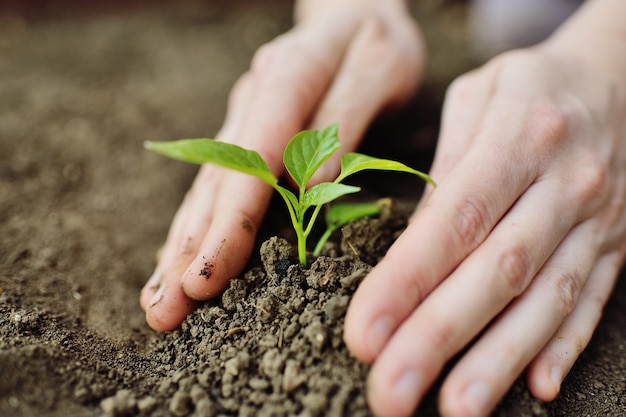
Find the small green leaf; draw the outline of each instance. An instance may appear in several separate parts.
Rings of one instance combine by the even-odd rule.
[[[266,163],[256,151],[245,149],[236,145],[217,141],[210,139],[185,139],[181,140],[168,142],[154,142],[148,141],[143,144],[146,148],[166,156],[182,161],[199,164],[211,163],[254,176],[275,187],[279,180],[273,175]]]
[[[414,174],[433,185],[435,184],[431,177],[417,170],[411,168],[399,162],[391,160],[377,158],[362,154],[356,153],[347,153],[342,156],[341,163],[341,172],[335,182],[340,182],[348,176],[361,171],[368,170],[383,170],[404,172]]]
[[[288,189],[282,186],[278,185],[274,188],[283,196],[284,201],[285,200],[286,204],[290,204],[293,209],[296,210],[298,209],[300,203],[299,203],[298,199],[294,193]]]
[[[344,195],[360,191],[359,187],[329,182],[326,182],[315,185],[305,192],[302,204],[306,207],[323,205]]]
[[[326,212],[325,219],[328,227],[334,230],[352,221],[365,217],[369,217],[377,215],[381,212],[377,201],[372,202],[356,203],[338,203],[329,205]]]
[[[318,169],[340,146],[337,134],[338,128],[335,124],[321,130],[306,130],[299,133],[289,142],[284,152],[283,161],[289,173],[301,190],[305,188],[308,181]]]

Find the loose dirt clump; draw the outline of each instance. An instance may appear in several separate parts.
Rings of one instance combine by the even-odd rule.
[[[309,269],[297,266],[290,248],[274,235],[296,242],[281,201],[271,204],[258,233],[259,242],[246,273],[234,280],[221,298],[201,305],[177,331],[163,335],[149,328],[137,299],[154,267],[154,255],[166,237],[169,224],[197,172],[196,167],[167,160],[142,149],[143,140],[170,140],[187,137],[212,137],[222,127],[228,95],[238,76],[248,70],[254,52],[264,43],[292,27],[293,0],[266,0],[146,2],[141,1],[81,2],[55,0],[23,2],[5,2],[0,9],[0,80],[0,150],[0,416],[20,417],[167,416],[258,416],[367,415],[363,394],[367,367],[351,359],[340,338],[343,318],[352,293],[401,230],[380,218],[352,224],[336,234],[319,260],[309,259]],[[371,127],[358,151],[397,160],[427,172],[431,163],[445,89],[453,77],[473,68],[464,28],[465,1],[411,0],[410,4],[425,33],[430,52],[429,70],[417,97],[398,113],[384,115]],[[622,274],[591,342],[568,375],[555,402],[544,403],[532,398],[521,376],[492,415],[496,417],[545,416],[625,417],[626,411],[626,279]],[[423,185],[419,179],[394,173],[362,174],[351,178],[370,199],[389,197],[415,206]],[[415,414],[421,417],[436,417],[440,378]]]
[[[147,383],[139,393],[123,388],[100,402],[106,416],[144,415],[253,416],[370,416],[365,402],[364,387],[368,367],[357,362],[348,352],[342,338],[344,315],[353,292],[372,266],[350,252],[338,257],[320,256],[307,269],[297,263],[292,245],[283,238],[272,237],[261,244],[259,265],[252,267],[240,277],[232,280],[220,300],[206,303],[187,318],[179,330],[169,333],[150,347],[163,375],[162,379]],[[346,227],[352,237],[360,226],[370,231],[358,233],[364,238],[354,240],[361,254],[369,258],[379,258],[381,253],[365,252],[363,242],[370,234],[393,235],[400,224],[397,219],[406,217],[397,215],[363,220]],[[337,243],[329,243],[326,250],[338,254]]]

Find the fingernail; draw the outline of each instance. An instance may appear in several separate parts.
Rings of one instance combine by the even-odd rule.
[[[157,289],[159,286],[161,282],[162,278],[162,274],[156,271],[152,274],[152,275],[147,282],[145,286],[146,287],[150,289]]]
[[[550,377],[554,384],[558,392],[560,391],[560,387],[563,380],[563,372],[560,366],[555,366],[551,368],[550,373]]]
[[[407,370],[396,382],[393,387],[393,394],[396,400],[403,405],[413,405],[421,394],[421,391],[423,387],[423,376],[415,370]]]
[[[165,286],[161,286],[156,292],[151,299],[148,307],[151,308],[155,306],[157,304],[162,300],[165,288]]]
[[[491,388],[485,382],[476,382],[469,386],[465,391],[463,399],[467,407],[472,411],[474,415],[485,415],[489,412],[492,405],[492,395]]]
[[[368,338],[368,347],[371,354],[375,356],[379,353],[383,346],[392,334],[394,327],[394,320],[389,316],[384,315],[378,318],[373,324],[369,330],[367,338]]]

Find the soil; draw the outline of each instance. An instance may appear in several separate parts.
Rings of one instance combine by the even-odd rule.
[[[370,416],[363,397],[367,368],[350,357],[341,338],[343,315],[353,290],[406,224],[406,215],[419,198],[420,181],[397,175],[361,176],[366,198],[392,197],[396,203],[390,215],[354,223],[331,241],[322,255],[305,270],[293,261],[293,239],[279,201],[272,204],[250,264],[219,299],[207,302],[190,315],[179,330],[162,335],[149,330],[137,301],[140,290],[154,265],[154,254],[164,239],[171,219],[197,169],[142,150],[142,141],[214,135],[224,117],[227,94],[238,75],[245,71],[256,47],[290,27],[291,1],[223,1],[115,4],[67,7],[66,3],[32,1],[0,6],[0,317],[0,416],[288,416]],[[427,170],[446,84],[456,75],[477,64],[468,51],[463,29],[464,3],[431,0],[416,2],[415,11],[425,28],[432,53],[431,70],[420,95],[401,113],[376,123],[363,145],[364,152],[395,158]],[[626,416],[626,280],[621,279],[591,342],[568,377],[557,400],[548,404],[532,399],[520,378],[493,415],[498,416]],[[420,416],[436,416],[436,385],[418,412]]]

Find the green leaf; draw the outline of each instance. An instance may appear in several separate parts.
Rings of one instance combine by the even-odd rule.
[[[245,149],[236,145],[217,141],[210,139],[185,139],[181,140],[168,142],[154,142],[148,141],[143,144],[146,148],[166,156],[182,161],[199,164],[211,163],[254,176],[275,187],[279,181],[272,173],[266,163],[256,151]]]
[[[289,173],[301,190],[305,188],[308,181],[319,168],[340,146],[337,134],[338,128],[335,124],[321,130],[306,130],[299,133],[289,142],[284,152],[283,161]]]
[[[344,195],[360,191],[359,187],[342,184],[328,182],[324,182],[316,185],[307,190],[305,194],[302,202],[305,207],[316,206],[322,205],[334,200]]]
[[[374,201],[373,202],[355,203],[338,203],[328,206],[325,216],[325,220],[328,227],[334,230],[350,222],[361,218],[374,216],[379,214],[380,210],[378,202]]]
[[[379,170],[396,171],[410,173],[416,175],[434,186],[435,184],[431,177],[424,173],[409,167],[406,165],[396,161],[377,158],[362,154],[356,153],[347,153],[342,156],[341,163],[341,172],[335,182],[340,182],[348,176],[361,171],[368,170]]]
[[[283,196],[283,200],[284,199],[286,204],[290,204],[293,209],[296,210],[298,209],[300,203],[299,203],[298,199],[294,193],[288,189],[282,186],[278,185],[274,188]]]

